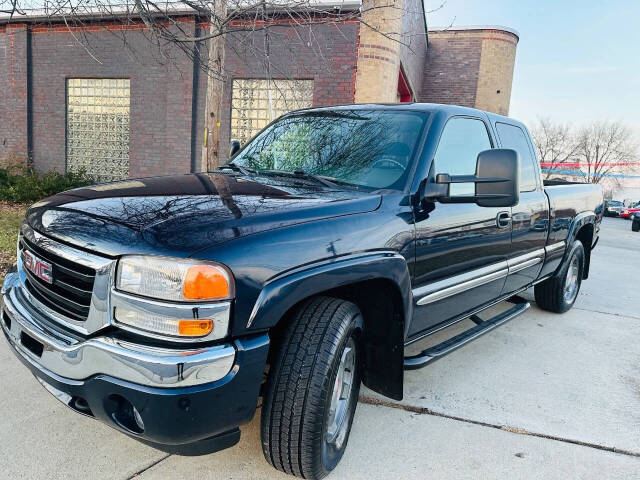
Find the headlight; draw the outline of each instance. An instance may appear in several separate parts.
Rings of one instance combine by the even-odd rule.
[[[209,262],[204,262],[186,259],[175,259],[163,257],[145,256],[125,256],[119,261],[116,283],[116,288],[121,291],[152,298],[171,301],[182,302],[207,301],[229,299],[234,296],[234,287],[233,280],[229,272],[223,266]]]
[[[121,328],[131,330],[154,337],[165,338],[176,341],[211,340],[224,338],[228,334],[230,314],[230,304],[229,300],[234,297],[234,286],[233,277],[226,267],[212,262],[152,256],[135,255],[122,257],[118,265],[115,285],[117,289],[110,294],[115,324]]]

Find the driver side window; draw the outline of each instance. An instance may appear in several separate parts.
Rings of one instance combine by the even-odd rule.
[[[436,174],[443,173],[454,175],[474,175],[476,170],[476,162],[479,152],[493,148],[484,122],[478,119],[459,117],[454,117],[447,122],[440,137],[434,160]],[[472,183],[450,184],[450,196],[475,195],[475,185]]]

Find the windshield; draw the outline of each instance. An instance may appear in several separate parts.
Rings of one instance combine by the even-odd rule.
[[[375,189],[402,189],[409,173],[412,159],[428,115],[422,112],[379,110],[341,110],[330,111],[310,111],[291,114],[280,119],[260,133],[233,160],[231,164],[260,172],[276,171],[321,176],[334,182]]]
[[[608,204],[610,206],[622,207],[623,205],[621,201],[609,201]]]

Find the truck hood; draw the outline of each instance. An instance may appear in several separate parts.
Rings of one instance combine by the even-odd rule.
[[[195,254],[199,250],[240,237],[305,222],[375,210],[380,204],[381,198],[379,194],[339,188],[331,189],[312,180],[286,176],[258,175],[237,176],[220,173],[199,173],[186,175],[136,179],[70,190],[47,198],[35,204],[27,211],[26,220],[30,226],[42,234],[79,247],[110,256],[135,253],[159,254],[184,257]]]

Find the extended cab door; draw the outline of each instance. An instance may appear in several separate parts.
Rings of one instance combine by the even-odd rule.
[[[502,216],[508,219],[510,212],[509,208],[493,207],[481,207],[473,203],[447,203],[435,202],[416,215],[416,252],[413,283],[414,315],[408,334],[409,338],[419,336],[421,332],[437,324],[474,309],[498,297],[502,291],[506,276],[506,259],[511,250],[511,231],[509,222],[499,225],[498,219]],[[475,175],[477,157],[480,152],[494,147],[486,117],[455,116],[448,119],[444,125],[433,158],[432,177],[439,173],[447,173],[451,175]],[[474,184],[451,184],[451,195],[474,194]]]
[[[530,284],[538,278],[544,259],[549,223],[549,211],[548,200],[543,190],[539,168],[528,133],[525,128],[516,122],[510,123],[501,120],[494,123],[501,148],[509,148],[517,151],[520,159],[520,196],[519,203],[511,209],[512,244],[508,259],[509,273],[504,289],[505,294],[518,290]]]

